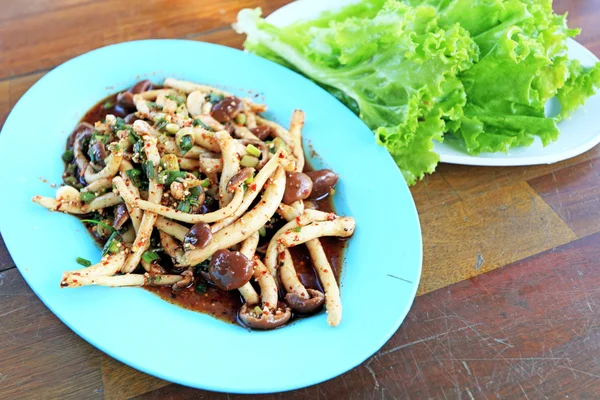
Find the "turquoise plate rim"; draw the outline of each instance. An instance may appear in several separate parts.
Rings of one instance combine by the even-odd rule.
[[[382,347],[399,327],[412,305],[421,276],[422,244],[418,215],[408,187],[389,154],[376,143],[373,135],[360,119],[324,90],[293,71],[248,53],[215,44],[182,40],[143,40],[117,44],[93,50],[66,62],[48,73],[27,91],[10,113],[0,135],[0,171],[11,171],[0,176],[1,187],[12,188],[10,196],[0,196],[0,231],[17,267],[31,288],[50,310],[77,334],[103,352],[141,371],[175,383],[207,390],[235,393],[270,393],[296,389],[319,383],[339,375],[360,364]],[[89,287],[74,289],[59,289],[61,271],[77,268],[75,256],[98,260],[100,252],[76,218],[49,212],[30,202],[34,194],[53,196],[55,190],[49,184],[59,183],[63,167],[60,158],[66,137],[85,112],[104,96],[122,89],[143,77],[158,82],[168,76],[212,84],[242,95],[255,95],[270,106],[269,117],[286,125],[294,108],[306,111],[305,144],[320,155],[310,160],[318,167],[330,167],[341,175],[334,202],[339,213],[356,217],[357,229],[346,250],[341,282],[343,321],[337,329],[327,326],[325,313],[298,321],[285,328],[267,332],[251,332],[208,316],[177,307],[140,288],[118,288]],[[279,363],[286,358],[292,360],[282,369]],[[301,340],[310,346],[311,352],[299,344]],[[14,149],[27,149],[24,163],[23,152]]]

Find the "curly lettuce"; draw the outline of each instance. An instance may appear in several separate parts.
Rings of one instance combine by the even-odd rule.
[[[484,152],[508,151],[511,147],[530,145],[537,135],[545,145],[557,139],[559,132],[557,123],[583,104],[600,86],[600,64],[588,69],[568,58],[566,40],[580,31],[567,28],[566,17],[553,14],[551,0],[364,0],[358,3],[324,14],[313,20],[278,28],[260,18],[260,10],[242,10],[237,18],[236,31],[247,34],[246,49],[302,73],[329,91],[356,113],[374,131],[377,141],[388,149],[408,182],[412,184],[434,170],[440,158],[433,150],[433,141],[442,141],[446,133],[459,138],[467,152],[474,155]],[[543,111],[547,101],[556,96],[562,107],[560,115],[548,118]]]
[[[436,10],[429,6],[412,7],[400,1],[366,1],[307,23],[294,24],[284,28],[277,28],[260,18],[260,10],[244,10],[239,14],[236,30],[248,34],[245,49],[287,66],[306,75],[332,93],[354,111],[375,132],[377,141],[387,147],[410,185],[432,171],[439,161],[439,157],[433,150],[433,140],[441,141],[447,125],[457,124],[462,117],[467,97],[457,74],[470,68],[478,56],[477,48],[467,31],[456,24],[443,29],[438,26]]]

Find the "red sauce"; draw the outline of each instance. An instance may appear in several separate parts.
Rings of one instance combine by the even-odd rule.
[[[188,288],[174,291],[170,286],[143,287],[149,291],[156,294],[166,301],[191,310],[207,314],[227,322],[236,323],[237,319],[237,313],[243,302],[242,298],[237,290],[229,292],[223,291],[207,284],[200,277],[196,277],[194,284]],[[309,254],[305,245],[300,245],[289,249],[299,278],[306,287],[323,291],[314,268]],[[117,94],[113,94],[99,102],[87,112],[80,122],[87,122],[91,124],[104,119],[107,114],[112,114],[119,117],[125,117],[126,113],[116,105]],[[346,240],[333,237],[320,238],[320,240],[338,281],[339,282],[343,261],[343,253]],[[318,210],[329,212],[335,212],[331,195],[315,202]],[[104,240],[97,238],[90,225],[88,229],[100,246],[104,245]],[[303,171],[312,171],[312,167],[308,163]],[[267,241],[271,238],[262,238],[260,245]],[[67,148],[72,148],[72,144],[67,143]],[[282,220],[277,229],[284,224]],[[166,267],[165,263],[160,264]]]

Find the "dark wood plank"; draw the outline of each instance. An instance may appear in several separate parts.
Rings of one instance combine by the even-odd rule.
[[[0,233],[0,272],[14,267],[15,265],[8,251],[1,235]]]
[[[278,395],[255,396],[259,399],[390,399],[394,398],[469,399],[491,398],[514,399],[542,399],[546,398],[595,399],[600,391],[600,295],[600,270],[588,261],[597,257],[600,234],[595,234],[501,269],[417,298],[405,323],[377,355],[348,373],[318,386]],[[137,399],[240,399],[245,397],[210,393],[171,385],[137,397]]]
[[[530,184],[540,195],[579,237],[585,236],[600,231],[600,157],[591,160],[579,163],[546,175],[530,180]]]
[[[262,7],[266,15],[290,1],[288,0],[251,0],[195,1],[175,2],[167,0],[147,1],[141,0],[123,1],[115,0],[84,2],[67,7],[51,8],[52,0],[46,0],[47,11],[0,21],[0,79],[47,69],[55,66],[75,56],[96,48],[111,44],[132,40],[151,38],[178,38],[226,27],[235,21],[237,13],[240,9],[250,7]],[[43,0],[38,0],[39,7],[42,7]]]
[[[0,273],[0,399],[103,399],[102,375],[100,365],[100,352],[82,340],[56,318],[49,309],[45,307],[24,281],[17,269],[11,269]]]

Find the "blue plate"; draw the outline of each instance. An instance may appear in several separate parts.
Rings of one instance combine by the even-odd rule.
[[[181,40],[151,40],[124,43],[95,50],[67,62],[47,74],[26,93],[12,111],[0,135],[0,182],[4,195],[0,197],[0,228],[7,246],[22,275],[41,300],[70,328],[91,344],[115,358],[139,370],[179,384],[215,391],[242,393],[261,393],[285,391],[312,385],[334,377],[358,365],[379,349],[400,326],[414,299],[421,273],[422,247],[419,221],[411,195],[395,164],[384,148],[376,145],[373,134],[353,113],[322,89],[294,72],[250,54],[217,45]],[[50,183],[61,183],[63,164],[60,158],[68,135],[85,112],[101,99],[144,78],[159,83],[168,76],[220,86],[241,96],[259,92],[270,109],[268,116],[287,125],[293,109],[299,108],[306,112],[305,140],[319,155],[314,164],[331,168],[341,176],[335,196],[338,213],[356,218],[357,229],[347,248],[342,277],[343,320],[339,328],[328,327],[324,314],[298,321],[282,329],[265,332],[252,332],[202,314],[179,308],[140,288],[85,287],[76,289],[59,289],[62,271],[78,268],[76,256],[98,261],[101,253],[76,217],[50,212],[30,202],[33,195],[55,196]]]

